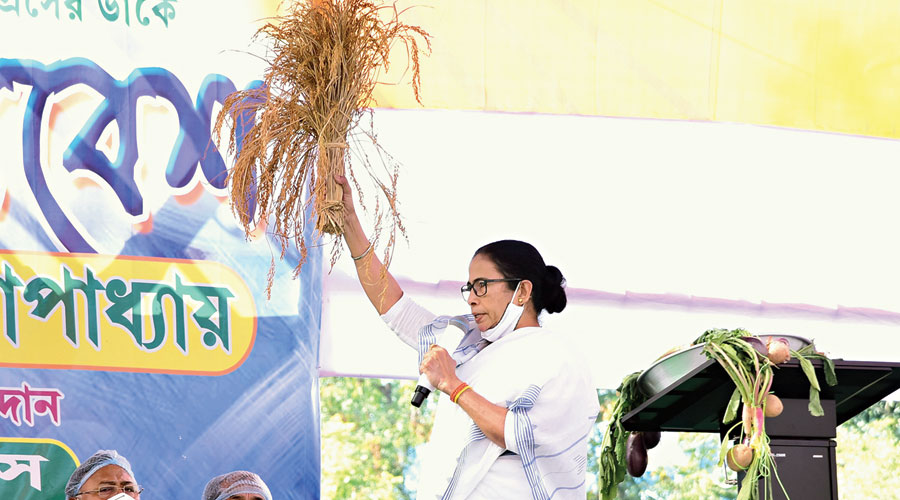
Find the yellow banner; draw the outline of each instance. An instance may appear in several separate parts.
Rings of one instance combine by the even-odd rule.
[[[509,0],[402,1],[398,8],[412,7],[401,15],[407,23],[420,25],[433,36],[433,54],[421,59],[424,107],[434,108],[740,122],[892,138],[899,138],[900,93],[900,3],[890,0],[857,1],[697,0],[567,0],[563,1]],[[394,47],[391,69],[376,92],[377,107],[419,109],[407,84],[404,47]]]
[[[0,366],[220,375],[232,371],[244,361],[251,351],[256,335],[256,309],[250,289],[234,271],[216,262],[120,256],[0,251],[0,295],[2,316],[0,342]]]

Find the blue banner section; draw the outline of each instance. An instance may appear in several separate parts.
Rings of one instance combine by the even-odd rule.
[[[232,217],[225,188],[226,162],[211,140],[214,111],[236,86],[224,75],[207,75],[193,97],[175,74],[161,68],[141,68],[119,81],[91,60],[75,58],[54,62],[0,58],[0,120],[21,130],[18,149],[0,148],[0,279],[2,283],[0,353],[0,498],[63,499],[62,485],[75,466],[99,449],[115,449],[129,459],[146,498],[199,498],[208,479],[239,468],[259,473],[278,500],[318,498],[320,469],[317,361],[321,311],[322,251],[313,243],[298,278],[292,274],[301,256],[293,248],[281,257],[280,244],[261,227],[257,233],[247,236]],[[218,305],[175,293],[188,282],[192,290],[226,290]],[[145,133],[159,114],[173,127],[173,142]],[[112,304],[124,294],[110,284],[128,283],[134,306],[126,310]],[[155,163],[149,158],[154,148],[165,150],[165,162]],[[266,281],[273,262],[277,262],[269,298]],[[173,339],[175,331],[182,335],[178,350]]]

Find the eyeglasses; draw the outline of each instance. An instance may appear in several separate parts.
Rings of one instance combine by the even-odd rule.
[[[523,279],[515,278],[509,279],[503,278],[505,279],[477,279],[474,283],[468,282],[462,286],[460,290],[464,300],[468,299],[468,293],[473,291],[476,296],[481,297],[487,293],[487,284],[495,282],[519,282]]]
[[[95,494],[102,499],[108,499],[113,496],[116,492],[120,490],[133,498],[138,498],[138,497],[144,489],[137,485],[127,485],[122,487],[114,486],[103,486],[96,490],[86,491],[80,492],[75,495],[76,497],[89,494]]]

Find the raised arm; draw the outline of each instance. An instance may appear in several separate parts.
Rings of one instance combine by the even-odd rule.
[[[355,264],[359,280],[368,298],[381,316],[388,311],[402,296],[403,292],[396,280],[390,273],[377,256],[375,250],[366,236],[356,213],[349,181],[345,177],[335,175],[336,182],[341,185],[343,192],[342,200],[344,205],[344,231],[343,235]]]

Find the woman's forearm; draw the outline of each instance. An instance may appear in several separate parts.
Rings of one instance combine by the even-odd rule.
[[[345,219],[344,231],[343,235],[351,255],[353,257],[359,280],[366,295],[380,315],[385,313],[399,300],[403,293],[397,281],[390,273],[377,256],[362,228],[359,219],[354,214]]]
[[[472,389],[468,389],[459,395],[456,403],[468,414],[489,440],[501,447],[506,449],[505,434],[505,423],[508,409],[504,407],[493,404]]]
[[[477,393],[475,388],[463,383],[456,374],[456,362],[445,348],[438,345],[432,345],[424,356],[420,368],[420,373],[426,373],[432,385],[446,394],[468,414],[473,421],[491,441],[501,447],[506,448],[505,437],[505,422],[508,411],[506,407],[496,405]]]

